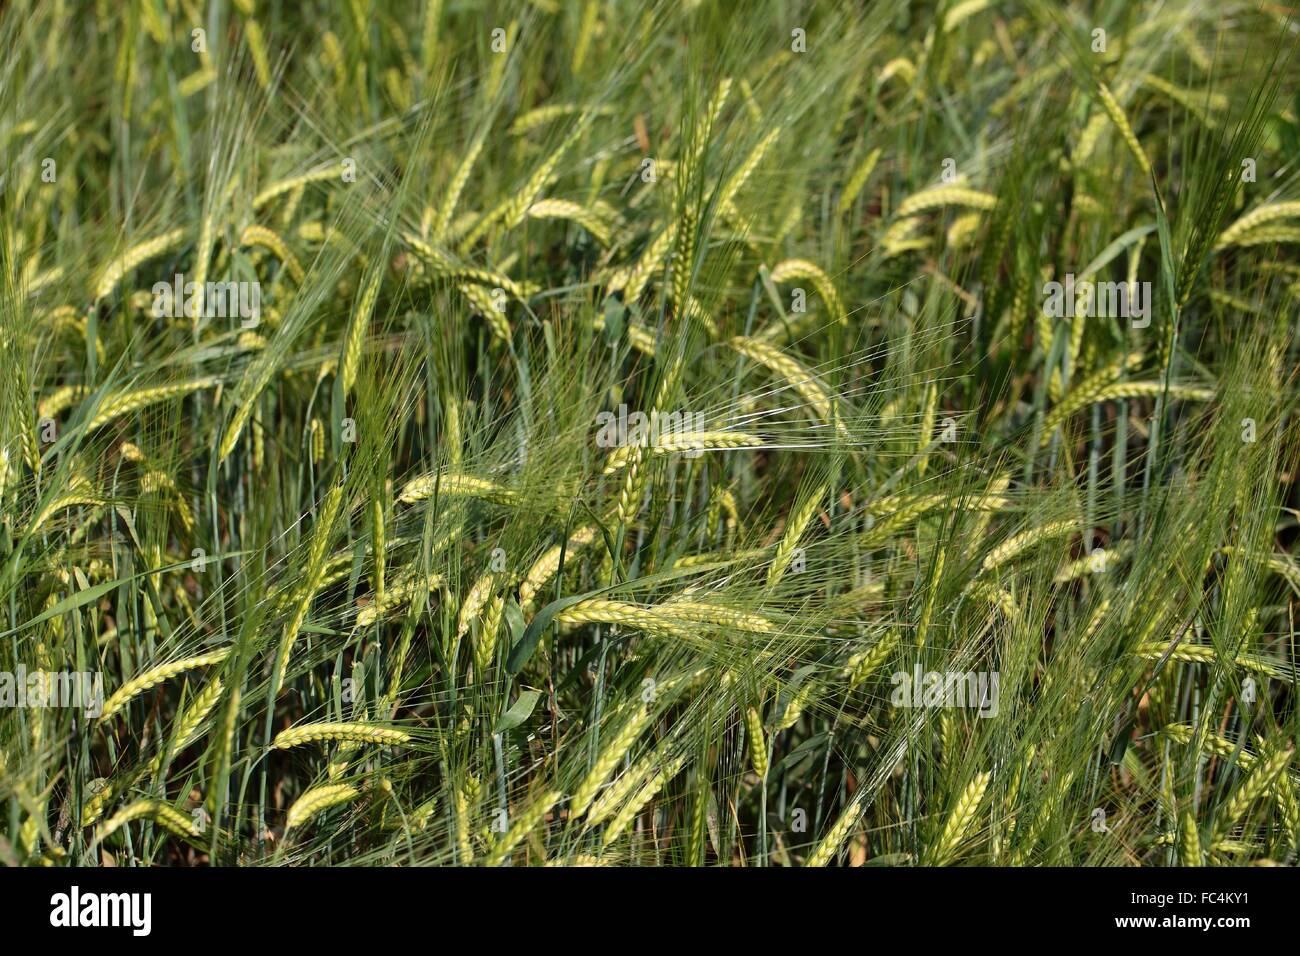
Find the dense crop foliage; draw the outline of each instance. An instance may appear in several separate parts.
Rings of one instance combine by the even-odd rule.
[[[15,864],[357,863],[795,865],[1226,865],[1294,859],[1300,827],[1296,738],[1297,306],[1300,301],[1300,93],[1295,28],[1274,5],[1227,3],[586,1],[300,3],[16,0],[0,14],[0,862]]]

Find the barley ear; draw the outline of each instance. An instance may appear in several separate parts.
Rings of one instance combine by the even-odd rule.
[[[932,865],[940,866],[945,865],[955,856],[975,819],[980,804],[988,787],[991,776],[987,771],[977,774],[967,786],[955,803],[942,832],[930,856]]]

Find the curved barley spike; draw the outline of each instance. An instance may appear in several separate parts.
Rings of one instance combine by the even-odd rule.
[[[102,269],[95,287],[95,300],[101,300],[110,295],[124,276],[141,264],[166,252],[181,243],[187,233],[187,229],[179,228],[133,246],[111,261]]]
[[[836,856],[841,846],[865,810],[865,803],[860,799],[855,799],[842,813],[804,863],[805,867],[825,867]]]
[[[993,0],[962,0],[962,2],[955,3],[948,7],[943,16],[943,29],[945,33],[951,32],[967,19],[993,5]]]
[[[760,436],[741,432],[717,431],[699,431],[695,432],[671,432],[656,436],[653,444],[642,446],[624,445],[612,451],[607,458],[602,474],[606,476],[611,475],[627,467],[633,456],[633,447],[643,447],[652,455],[695,453],[711,450],[755,449],[763,447],[765,443]]]
[[[155,775],[162,769],[165,759],[183,750],[195,739],[199,727],[218,702],[223,688],[222,680],[216,675],[191,701],[187,708],[177,721],[173,734],[173,740],[168,747],[157,754],[151,764],[151,773]]]
[[[880,239],[879,244],[885,254],[885,258],[892,258],[907,252],[928,249],[932,240],[926,236],[914,235],[922,222],[921,218],[913,216],[898,219],[890,225]],[[764,331],[774,335],[779,326],[774,324]]]
[[[166,680],[190,670],[219,663],[225,660],[231,651],[229,647],[208,653],[182,659],[158,666],[145,671],[123,685],[105,701],[103,710],[97,719],[101,723],[107,721],[123,709],[131,700]]]
[[[490,571],[481,575],[470,588],[462,602],[457,621],[457,639],[463,638],[469,631],[472,623],[476,620],[492,598],[494,590],[498,582],[498,576]]]
[[[297,284],[301,285],[305,276],[302,268],[298,261],[282,238],[272,230],[264,226],[252,224],[246,227],[239,240],[241,246],[259,246],[272,252],[281,262],[284,268]]]
[[[875,148],[870,151],[846,182],[843,188],[837,208],[840,215],[847,213],[852,207],[857,197],[869,179],[877,164],[881,155],[881,148]]]
[[[1254,802],[1269,792],[1295,756],[1294,748],[1279,748],[1266,757],[1262,756],[1246,778],[1239,784],[1230,797],[1219,809],[1216,815],[1215,836],[1211,842],[1216,843],[1226,837],[1246,813]]]
[[[191,300],[194,328],[197,332],[198,325],[207,313],[206,289],[209,266],[213,247],[215,243],[217,209],[210,207],[205,209],[200,225],[192,267],[193,275],[194,292]]]
[[[454,470],[459,470],[463,462],[463,450],[464,443],[461,420],[461,402],[455,396],[448,394],[443,397],[443,432],[442,441],[449,466]]]
[[[630,799],[625,803],[609,822],[602,837],[602,846],[607,847],[621,836],[636,816],[680,770],[685,761],[682,756],[671,760],[657,773]],[[596,823],[593,815],[589,815],[589,822]]]
[[[995,195],[963,187],[945,185],[930,188],[909,197],[901,203],[895,213],[897,220],[902,220],[931,209],[952,205],[988,211],[996,207],[998,199]]]
[[[744,718],[747,734],[752,768],[761,781],[765,781],[769,768],[768,763],[767,746],[762,717],[758,708],[752,706],[745,709]]]
[[[1072,388],[1065,401],[1061,403],[1060,369],[1054,369],[1049,383],[1049,394],[1054,402],[1060,402],[1044,417],[1040,440],[1040,447],[1047,447],[1060,424],[1071,414],[1090,403],[1095,395],[1116,379],[1128,368],[1138,365],[1138,356],[1131,356],[1127,363],[1116,362],[1099,370]],[[1050,350],[1058,335],[1050,326],[1050,320],[1042,313],[1039,317],[1048,323],[1049,327],[1040,331],[1044,347]]]
[[[580,114],[589,109],[593,115],[610,115],[613,110],[607,107],[587,107],[582,104],[568,103],[543,105],[533,109],[515,119],[508,131],[513,135],[521,135],[547,123],[570,116]]]
[[[809,261],[800,259],[792,259],[781,262],[770,271],[770,278],[775,283],[782,283],[800,279],[806,279],[811,281],[831,315],[839,324],[847,323],[847,314],[831,279],[824,271]]]
[[[1285,835],[1289,845],[1294,848],[1300,836],[1300,802],[1288,774],[1284,773],[1276,779],[1271,792],[1280,812]]]
[[[370,521],[371,538],[370,549],[372,561],[372,587],[377,600],[381,600],[386,587],[386,524],[384,499],[388,493],[381,494],[372,488],[369,495],[368,514]]]
[[[617,273],[608,281],[607,285],[610,291],[622,291],[624,301],[630,303],[636,301],[647,284],[659,268],[664,258],[676,242],[677,226],[674,222],[668,224],[646,247],[637,261],[630,271]]]
[[[971,525],[969,536],[972,542],[976,544],[985,538],[989,526],[994,516],[994,508],[985,508],[978,513]],[[995,476],[986,487],[985,497],[989,499],[995,499],[1006,503],[1002,497],[1010,485],[1011,478],[1009,473],[1004,472]]]
[[[1300,218],[1300,200],[1262,205],[1242,216],[1220,234],[1213,248],[1220,249],[1239,244],[1244,237],[1260,226],[1281,219]]]
[[[393,746],[409,742],[412,736],[408,733],[397,729],[359,722],[324,722],[291,727],[279,733],[270,744],[270,748],[280,750],[322,741],[343,741],[357,743],[371,743],[383,746]]]
[[[446,189],[430,234],[437,240],[443,239],[446,235],[457,205],[488,135],[488,129],[485,125],[471,142],[469,147],[465,152]]]
[[[674,220],[677,226],[675,246],[669,262],[669,278],[668,291],[674,314],[678,319],[683,319],[689,314],[691,298],[690,285],[695,263],[699,222],[699,211],[692,192],[691,184],[699,167],[693,162],[682,168],[682,182],[677,194]]]
[[[81,809],[80,826],[85,827],[90,827],[100,818],[108,804],[123,787],[121,782],[115,784],[102,778],[88,782],[88,787],[91,791],[91,795],[87,798]]]
[[[271,79],[269,60],[264,37],[259,24],[249,10],[245,15],[244,32],[254,67],[255,75],[259,85],[263,91],[269,90]]]
[[[377,263],[372,267],[350,319],[344,339],[339,365],[343,394],[349,394],[355,381],[366,334],[378,296],[383,276],[383,264]]]
[[[1104,109],[1137,162],[1144,176],[1149,179],[1152,172],[1151,165],[1124,113],[1122,108],[1109,88],[1105,83],[1099,83],[1098,94]]]
[[[610,865],[599,857],[589,854],[579,853],[571,857],[546,861],[543,865],[547,867],[572,867],[576,868],[601,867]]]
[[[25,286],[29,294],[34,294],[45,287],[61,281],[64,276],[64,269],[60,267],[53,267],[37,274],[26,280]]]
[[[356,626],[363,629],[371,626],[399,607],[405,606],[422,590],[431,592],[443,587],[446,578],[435,573],[423,578],[412,575],[386,589],[384,594],[360,609],[356,617]]]
[[[989,772],[981,772],[976,775],[958,798],[946,822],[941,835],[931,855],[932,865],[943,866],[950,862],[963,842],[975,818],[988,786],[991,776]]]
[[[1203,733],[1200,744],[1201,748],[1218,757],[1235,760],[1243,771],[1248,772],[1257,765],[1259,755],[1224,737],[1210,733]],[[1289,775],[1283,774],[1275,781],[1273,789],[1274,796],[1288,815],[1294,810],[1294,781]],[[1167,724],[1159,732],[1180,745],[1190,745],[1196,737],[1196,728],[1188,724]]]
[[[58,388],[41,400],[37,405],[37,415],[42,418],[53,418],[91,394],[92,389],[83,385],[70,385]]]
[[[519,816],[485,858],[484,866],[498,866],[505,861],[511,853],[537,826],[543,822],[547,814],[562,795],[556,790],[548,790],[535,799]]]
[[[455,266],[440,273],[452,278],[488,288],[499,289],[521,302],[525,302],[538,289],[532,284],[522,284],[499,272],[467,266]]]
[[[938,593],[938,583],[941,579],[946,559],[946,552],[942,547],[935,551],[932,566],[919,620],[916,629],[916,643],[918,647],[924,646],[927,638]]]
[[[194,392],[218,386],[221,380],[216,377],[205,377],[176,384],[150,388],[121,391],[107,396],[101,401],[97,413],[86,426],[87,431],[95,430],[124,415],[163,402],[184,397]]]
[[[710,340],[716,339],[718,334],[717,323],[708,313],[704,305],[698,300],[694,294],[687,293],[686,304],[682,310],[683,316],[699,324],[706,332]],[[674,295],[674,304],[678,301]]]
[[[254,210],[258,209],[282,194],[296,190],[308,184],[330,179],[340,179],[344,171],[342,164],[331,164],[298,176],[278,181],[268,186],[256,195],[252,205]]]
[[[403,504],[410,504],[431,498],[435,492],[440,496],[477,498],[505,505],[518,504],[519,498],[517,493],[497,483],[465,474],[450,473],[440,475],[432,474],[409,480],[396,499]]]
[[[1217,93],[1207,95],[1207,91],[1181,88],[1152,73],[1144,73],[1138,78],[1141,85],[1160,93],[1196,115],[1210,127],[1216,124],[1211,114],[1227,108],[1229,101],[1225,95]]]
[[[1077,168],[1084,168],[1089,158],[1092,154],[1101,138],[1102,134],[1111,122],[1105,111],[1099,111],[1092,114],[1075,141],[1071,157],[1071,163]]]
[[[541,220],[554,219],[572,221],[581,226],[603,245],[609,246],[612,235],[612,228],[610,222],[612,210],[598,206],[587,207],[570,201],[551,199],[534,202],[527,210],[528,217]]]
[[[848,437],[829,394],[812,373],[796,360],[775,347],[755,339],[738,336],[731,339],[730,344],[737,352],[764,366],[772,372],[786,380],[791,386],[817,413],[824,422],[834,426],[841,437]]]
[[[599,599],[589,599],[570,606],[555,616],[555,622],[563,626],[573,626],[594,623],[604,623],[669,635],[687,636],[690,631],[651,608],[615,601]]]
[[[891,628],[870,649],[853,655],[845,663],[844,672],[848,679],[850,691],[854,689],[866,680],[886,662],[897,647],[900,641],[899,631]]]
[[[323,497],[316,521],[312,527],[302,588],[296,593],[292,613],[282,635],[276,661],[276,679],[283,682],[286,675],[292,649],[315,595],[323,585],[327,567],[326,552],[333,535],[334,527],[343,505],[343,485],[335,485]]]
[[[129,822],[147,817],[178,836],[196,838],[201,834],[191,820],[168,804],[152,799],[141,799],[130,804],[107,820],[96,837],[96,842],[100,842]]]
[[[767,573],[766,587],[770,590],[776,587],[788,569],[797,546],[805,531],[819,512],[829,489],[829,485],[823,484],[812,491],[806,499],[795,509],[789,515],[785,529]]]
[[[1069,395],[1044,418],[1040,442],[1042,448],[1049,444],[1056,429],[1074,413],[1090,405],[1122,399],[1146,398],[1153,399],[1166,395],[1171,400],[1197,401],[1206,402],[1214,400],[1215,394],[1212,389],[1180,385],[1166,385],[1161,382],[1118,382],[1091,390],[1081,386]]]
[[[868,503],[867,510],[870,515],[884,519],[874,523],[862,536],[864,543],[887,540],[924,515],[943,506],[960,507],[964,510],[978,512],[998,511],[1006,508],[1009,502],[1007,498],[999,494],[986,494],[964,499],[935,494],[914,496],[904,495],[888,496]]]
[[[587,815],[587,826],[595,826],[609,818],[632,790],[648,778],[654,768],[660,761],[660,754],[652,752],[613,780],[590,805]]]
[[[642,704],[620,728],[618,732],[599,754],[591,769],[575,790],[570,801],[569,812],[571,819],[581,815],[589,808],[600,787],[635,743],[650,720],[650,711]]]
[[[504,343],[510,343],[512,339],[512,329],[498,301],[482,286],[469,282],[457,283],[457,288],[484,319],[495,337]]]
[[[504,200],[497,206],[482,216],[461,243],[459,249],[462,254],[468,253],[498,222],[506,229],[512,228],[524,219],[530,206],[535,202],[551,180],[560,161],[586,130],[591,120],[591,115],[588,111],[579,118],[574,127],[560,144],[534,171],[518,192]]]
[[[239,727],[240,704],[243,700],[243,693],[238,684],[233,684],[225,693],[225,707],[217,724],[216,744],[212,750],[208,781],[208,809],[213,817],[220,817],[226,801],[226,788],[230,778],[230,768],[234,755]]]
[[[1203,862],[1199,833],[1194,814],[1190,809],[1183,812],[1180,821],[1180,842],[1181,864],[1186,867],[1200,867]]]
[[[410,232],[401,232],[400,237],[402,242],[410,249],[423,264],[431,268],[439,274],[449,274],[454,272],[457,267],[457,263],[454,257],[439,247],[424,241],[418,236]]]
[[[301,827],[318,814],[332,807],[351,802],[361,796],[360,791],[350,785],[342,784],[318,786],[307,790],[290,808],[286,817],[285,832]]]
[[[496,654],[498,636],[504,616],[505,600],[502,596],[497,595],[492,597],[483,616],[481,625],[477,632],[472,649],[476,675],[481,679],[486,679]]]
[[[588,110],[580,115],[573,128],[560,144],[534,172],[517,195],[508,200],[502,219],[506,228],[512,228],[520,223],[525,217],[529,208],[537,201],[542,191],[551,180],[560,161],[568,152],[587,129],[593,117]]]
[[[906,57],[898,57],[889,61],[882,67],[876,81],[881,86],[897,75],[903,84],[909,86],[913,83],[916,73],[916,67],[911,60]]]
[[[469,787],[457,787],[454,794],[454,805],[457,853],[457,860],[460,865],[466,865],[472,862],[474,858],[473,845],[470,838],[471,830],[471,822],[470,817],[471,801]]]
[[[581,527],[572,533],[565,544],[554,545],[542,554],[527,571],[519,588],[520,605],[525,608],[530,607],[534,602],[537,595],[559,569],[562,549],[566,556],[572,555],[595,540],[597,529],[593,526]]]
[[[774,727],[774,732],[782,732],[788,730],[796,724],[805,711],[817,687],[817,682],[811,678],[804,680],[800,686],[791,694],[787,692],[782,712]]]
[[[1269,227],[1265,226],[1256,228],[1234,240],[1234,244],[1241,247],[1272,244],[1300,244],[1300,227],[1291,227],[1281,226]]]
[[[932,381],[926,387],[920,427],[917,443],[917,451],[920,457],[916,465],[917,476],[923,477],[928,467],[928,455],[927,450],[933,437],[933,433],[938,404],[938,384]]]
[[[1005,564],[1026,551],[1054,538],[1070,535],[1079,529],[1075,520],[1062,520],[1031,528],[1013,536],[988,553],[983,560],[981,567],[984,572],[991,571]]]
[[[717,487],[711,490],[707,515],[707,535],[710,540],[716,538],[720,522],[726,514],[724,525],[727,541],[732,540],[740,522],[738,508],[734,494],[726,488]]]
[[[1210,664],[1224,659],[1213,645],[1181,644],[1171,651],[1161,642],[1139,644],[1135,652],[1137,656],[1151,660],[1160,660],[1167,655],[1170,659],[1190,663],[1203,663]]]
[[[458,262],[453,256],[409,233],[404,233],[401,238],[420,261],[422,267],[427,268],[433,276],[458,282],[458,287],[463,291],[467,288],[478,286],[498,288],[521,302],[526,302],[528,298],[538,290],[534,285],[516,282],[507,275],[493,270],[478,268]],[[485,289],[476,289],[475,294],[491,300]],[[491,311],[497,312],[501,311],[494,306]],[[474,298],[474,304],[478,306],[478,298]]]
[[[779,633],[780,629],[776,622],[762,615],[704,602],[686,600],[679,597],[674,597],[668,601],[655,606],[656,613],[686,623],[705,623],[754,633],[773,634]]]
[[[79,506],[102,506],[107,500],[96,493],[90,483],[84,476],[76,475],[69,481],[67,490],[51,498],[32,519],[28,534],[36,534],[56,512]]]

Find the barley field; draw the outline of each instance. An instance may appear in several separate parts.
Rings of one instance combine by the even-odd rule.
[[[0,11],[0,858],[8,866],[1290,866],[1300,840],[1297,683],[1300,238],[1300,77],[1296,25],[1283,5],[1246,2],[443,0],[10,0]]]

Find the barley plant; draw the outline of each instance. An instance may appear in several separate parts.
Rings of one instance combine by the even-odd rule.
[[[0,12],[0,860],[8,865],[1233,865],[1294,863],[1300,834],[1296,634],[1300,588],[1296,322],[1300,293],[1300,66],[1285,5],[1252,2],[677,0],[303,0],[11,0]]]

